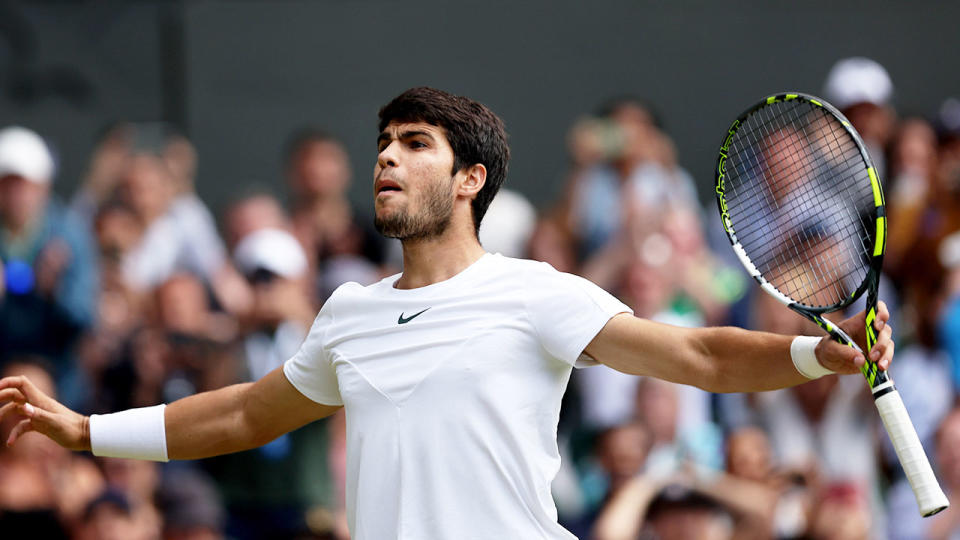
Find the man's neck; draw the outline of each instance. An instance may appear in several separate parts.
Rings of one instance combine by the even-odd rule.
[[[450,279],[478,260],[485,252],[473,232],[456,233],[451,226],[443,235],[425,240],[403,240],[403,273],[394,286],[399,289],[412,289],[422,287]]]

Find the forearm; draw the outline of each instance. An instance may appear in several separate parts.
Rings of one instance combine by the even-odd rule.
[[[150,437],[151,429],[144,429],[151,453],[145,454],[147,459],[199,459],[253,448],[264,444],[287,432],[294,430],[312,421],[328,416],[341,407],[322,405],[309,400],[293,387],[282,373],[282,368],[277,368],[255,383],[238,384],[194,395],[174,402],[163,410],[163,418],[146,416],[144,423],[164,427],[160,436]],[[138,436],[127,437],[114,426],[121,426],[116,421],[105,424],[105,430],[118,434],[112,438],[121,448],[130,440],[136,441]],[[139,431],[138,425],[132,424],[129,430]],[[92,428],[96,447],[96,428]],[[125,457],[138,457],[142,454],[128,455]]]
[[[744,392],[767,391],[801,384],[810,380],[797,371],[791,359],[790,348],[794,336],[790,336],[746,330],[734,327],[711,327],[694,330],[691,338],[701,355],[699,362],[703,367],[699,370],[693,370],[690,375],[699,379],[689,383],[713,392]]]
[[[673,382],[695,386],[713,392],[743,392],[771,390],[803,383],[809,380],[798,372],[791,359],[790,348],[793,336],[750,331],[732,327],[682,328],[637,318],[623,314],[612,318],[584,351],[598,361],[624,373],[655,377]]]
[[[167,406],[164,415],[168,455],[170,459],[199,459],[249,449],[269,441],[266,434],[258,433],[258,428],[247,418],[244,405],[253,383],[246,383],[229,386],[212,391],[198,394],[179,400]]]

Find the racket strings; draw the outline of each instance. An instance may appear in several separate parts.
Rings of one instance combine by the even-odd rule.
[[[827,111],[801,100],[765,105],[745,118],[731,141],[726,162],[725,196],[733,228],[746,253],[768,281],[793,300],[812,307],[827,307],[841,304],[854,293],[867,275],[873,243],[871,211],[873,207],[872,189],[858,146],[849,133]]]

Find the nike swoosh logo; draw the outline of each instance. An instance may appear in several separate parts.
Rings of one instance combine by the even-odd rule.
[[[400,324],[405,324],[431,308],[429,307],[409,317],[404,317],[403,312],[399,317],[397,323]]]

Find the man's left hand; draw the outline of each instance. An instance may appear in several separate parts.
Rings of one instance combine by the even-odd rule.
[[[840,328],[855,340],[862,350],[869,355],[869,360],[877,363],[880,370],[887,370],[893,358],[895,345],[892,336],[892,329],[888,323],[890,316],[887,306],[883,301],[879,301],[877,307],[877,315],[873,323],[877,336],[877,340],[874,346],[870,351],[866,351],[866,328],[865,324],[866,312],[863,311],[837,324]],[[819,362],[825,367],[839,373],[845,374],[858,372],[866,360],[862,354],[852,347],[841,344],[828,337],[824,337],[816,347],[816,355]]]

